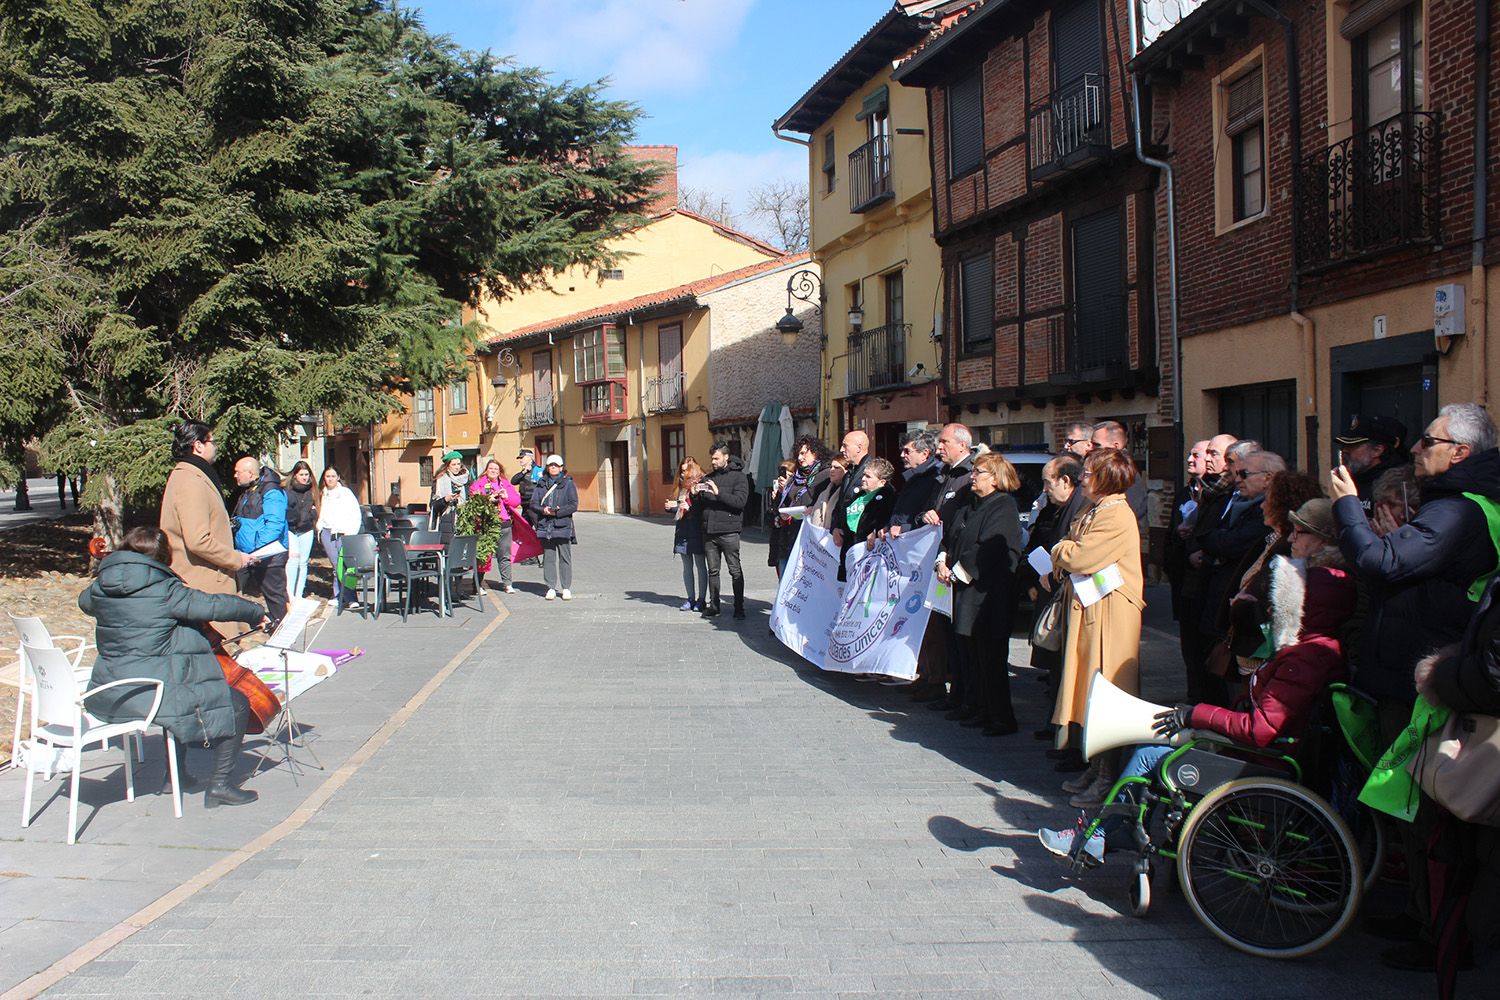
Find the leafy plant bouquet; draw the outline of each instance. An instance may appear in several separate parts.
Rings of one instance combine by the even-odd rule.
[[[488,492],[469,494],[457,510],[457,529],[460,534],[471,534],[476,536],[476,560],[481,571],[488,570],[499,543],[502,524],[496,505],[495,495]]]

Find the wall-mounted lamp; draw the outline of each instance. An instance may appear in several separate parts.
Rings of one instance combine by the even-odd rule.
[[[775,325],[784,345],[788,347],[794,346],[803,330],[803,324],[794,314],[793,299],[809,303],[817,314],[821,315],[822,283],[817,273],[809,269],[802,269],[792,274],[787,281],[787,302],[786,313]],[[820,336],[820,343],[826,345],[826,337]]]
[[[862,328],[864,317],[862,306],[855,306],[848,311],[848,319],[849,327],[853,330],[858,330]]]
[[[508,368],[513,369],[519,374],[521,367],[512,349],[507,347],[497,350],[497,374],[491,378],[490,383],[496,389],[504,388],[509,383],[503,371]]]

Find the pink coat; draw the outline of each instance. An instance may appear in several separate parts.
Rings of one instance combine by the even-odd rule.
[[[498,512],[501,520],[510,520],[513,512],[518,512],[521,507],[521,499],[518,490],[504,478],[494,479],[481,475],[470,486],[470,494],[481,493],[495,497]]]

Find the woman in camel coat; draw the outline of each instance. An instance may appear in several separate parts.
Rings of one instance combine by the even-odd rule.
[[[205,424],[189,421],[179,426],[174,437],[173,458],[177,461],[168,478],[160,509],[160,528],[168,540],[172,554],[171,568],[188,588],[212,594],[237,594],[237,572],[251,560],[234,548],[233,534],[219,479],[213,464],[216,448],[211,430]],[[222,635],[235,636],[246,630],[240,622],[210,622]]]
[[[1093,501],[1072,527],[1067,538],[1057,543],[1050,553],[1055,569],[1071,574],[1093,574],[1113,564],[1118,565],[1124,584],[1085,609],[1074,594],[1068,605],[1062,669],[1053,723],[1059,727],[1059,746],[1068,745],[1069,724],[1083,724],[1089,685],[1094,674],[1101,671],[1110,682],[1133,696],[1139,694],[1139,653],[1144,603],[1139,524],[1124,494],[1137,477],[1134,465],[1127,455],[1115,448],[1092,452],[1084,463],[1083,486]]]

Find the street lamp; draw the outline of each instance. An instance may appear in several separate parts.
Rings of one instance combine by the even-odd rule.
[[[814,312],[821,315],[822,284],[818,274],[810,269],[802,269],[792,274],[787,281],[787,306],[785,315],[778,320],[776,328],[785,346],[790,347],[795,345],[803,329],[803,324],[794,314],[793,298],[812,305]],[[826,344],[826,339],[820,338],[820,343]],[[813,301],[816,294],[818,301]]]
[[[498,389],[506,388],[508,381],[503,371],[508,367],[519,372],[521,367],[511,347],[504,347],[497,350],[497,374],[490,380],[493,388]]]

